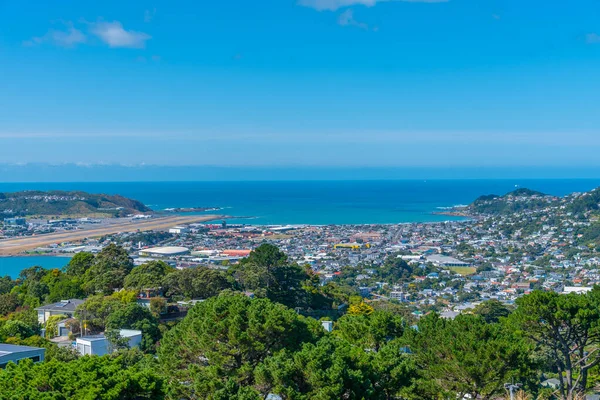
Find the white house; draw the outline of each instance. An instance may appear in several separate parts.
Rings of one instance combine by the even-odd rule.
[[[76,350],[82,355],[96,355],[101,356],[112,352],[108,340],[103,333],[97,335],[93,335],[81,337],[76,339]],[[119,333],[122,338],[128,338],[128,348],[138,347],[140,345],[142,338],[142,332],[138,330],[121,329]]]

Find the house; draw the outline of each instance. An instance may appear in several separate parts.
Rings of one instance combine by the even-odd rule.
[[[39,348],[35,347],[14,345],[10,344],[0,343],[0,369],[5,367],[10,362],[18,363],[20,361],[26,359],[30,359],[34,362],[40,362],[44,360],[45,350],[44,348]]]
[[[95,355],[102,356],[111,353],[110,344],[108,340],[104,334],[94,335],[84,336],[76,339],[76,349],[79,354],[84,355]],[[118,334],[123,338],[128,338],[128,348],[138,347],[140,345],[142,337],[142,332],[138,330],[121,329]]]
[[[38,314],[38,322],[41,324],[45,324],[50,317],[56,315],[64,315],[69,318],[73,318],[77,306],[84,303],[84,300],[78,299],[71,299],[67,300],[62,300],[59,302],[42,306],[35,309]]]

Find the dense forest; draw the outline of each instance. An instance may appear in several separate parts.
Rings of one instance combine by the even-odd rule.
[[[450,320],[432,312],[417,319],[398,303],[366,301],[341,284],[329,283],[322,287],[310,269],[291,262],[276,246],[263,244],[241,263],[227,270],[199,268],[177,270],[158,260],[135,267],[125,250],[112,244],[98,254],[78,253],[63,270],[25,269],[15,281],[7,277],[0,279],[0,342],[46,347],[46,361],[35,364],[28,360],[0,371],[0,398],[13,399],[404,399],[497,399],[506,397],[505,383],[520,383],[523,398],[573,400],[594,388],[600,379],[600,287],[581,295],[537,291],[518,299],[513,308],[492,299]],[[85,298],[74,316],[90,333],[105,332],[117,350],[108,356],[80,356],[41,337],[35,306],[68,298]],[[121,328],[140,329],[144,336],[139,348],[129,349],[112,333]],[[188,299],[202,299],[178,322],[165,317],[171,304]],[[162,291],[163,297],[145,307],[137,303],[139,293],[150,288]],[[389,262],[384,273],[399,278],[411,273],[403,262]],[[541,384],[552,377],[560,382],[559,388],[548,388]],[[319,319],[334,321],[332,331],[325,330]]]
[[[23,191],[11,193],[0,193],[0,214],[6,217],[49,216],[96,216],[100,215],[111,216],[124,216],[130,214],[147,213],[153,211],[140,202],[118,195],[94,194],[82,192],[50,191],[46,192],[40,191]]]

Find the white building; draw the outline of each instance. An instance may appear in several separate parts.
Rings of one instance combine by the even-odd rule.
[[[157,247],[153,248],[143,249],[139,251],[139,255],[143,257],[170,257],[189,254],[190,250],[186,247],[170,246],[164,247]]]
[[[469,267],[470,265],[469,263],[452,257],[436,254],[426,257],[426,261],[430,262],[439,267]]]
[[[396,300],[401,302],[405,302],[406,300],[406,295],[404,292],[400,291],[394,291],[390,292],[390,299]]]
[[[41,348],[0,343],[0,369],[5,367],[10,362],[18,363],[20,360],[29,359],[33,360],[35,362],[40,362],[44,361],[45,349]]]
[[[190,230],[186,227],[181,226],[177,226],[169,229],[169,233],[174,234],[187,234],[189,231]]]
[[[588,292],[592,290],[592,287],[582,287],[568,286],[564,286],[562,294],[571,294],[569,293],[583,294]]]
[[[111,353],[110,343],[103,333],[98,335],[93,335],[81,337],[76,339],[76,350],[82,355],[96,355],[100,356]],[[128,348],[139,347],[142,339],[142,332],[138,330],[121,329],[118,334],[123,338],[128,338]]]

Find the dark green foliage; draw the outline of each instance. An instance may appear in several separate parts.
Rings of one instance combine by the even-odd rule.
[[[506,317],[510,314],[511,310],[505,305],[501,302],[497,300],[491,300],[483,302],[474,308],[473,313],[482,317],[486,322],[490,323],[494,323],[499,322],[501,317]]]
[[[105,328],[109,317],[114,313],[124,308],[126,305],[116,298],[111,296],[107,297],[100,295],[90,297],[82,304],[77,307],[76,316],[79,320],[83,321],[86,328],[86,333],[97,333],[102,332]]]
[[[18,295],[13,293],[8,293],[6,294],[0,294],[0,317],[8,314],[15,311],[21,304],[19,300]]]
[[[139,305],[135,303],[130,303],[116,310],[107,316],[106,323],[107,330],[133,329],[142,331],[142,337],[141,350],[149,352],[153,352],[156,344],[160,338],[161,334],[158,325],[158,319],[152,314],[148,308]]]
[[[286,255],[276,246],[269,244],[265,243],[253,250],[247,258],[241,260],[240,264],[251,264],[258,265],[265,268],[270,268],[277,267],[281,265],[287,264],[288,260]]]
[[[555,368],[560,372],[559,377],[562,383],[561,393],[563,397],[571,399],[585,391],[588,387],[589,370],[600,363],[600,355],[598,351],[600,347],[600,287],[595,287],[590,293],[583,295],[572,294],[562,295],[552,292],[535,291],[528,295],[517,299],[517,309],[511,314],[509,321],[528,338],[550,354]]]
[[[273,301],[292,307],[301,307],[307,305],[310,301],[310,296],[303,286],[310,278],[306,270],[294,263],[289,263],[286,255],[275,246],[268,244],[263,244],[250,253],[249,257],[231,270],[233,276],[243,290],[250,291],[259,297],[265,297]]]
[[[12,290],[13,287],[17,285],[17,282],[13,281],[9,276],[4,276],[6,277],[0,277],[0,295],[8,293]]]
[[[69,263],[64,268],[66,273],[72,276],[77,277],[81,277],[93,266],[95,256],[91,253],[85,252],[81,252],[74,255],[71,259]]]
[[[195,267],[180,270],[176,270],[170,273],[164,278],[163,283],[165,290],[165,294],[170,297],[189,299],[206,299],[217,295],[224,290],[233,288],[232,282],[227,277],[224,272],[203,267]]]
[[[114,244],[110,244],[97,254],[91,267],[86,271],[84,287],[89,293],[95,293],[99,292],[108,295],[114,292],[114,290],[123,287],[125,278],[133,268],[133,263],[126,250]]]
[[[163,286],[163,281],[168,273],[173,272],[175,269],[171,267],[163,261],[153,261],[146,263],[132,269],[125,279],[125,287],[131,289],[155,289]]]
[[[504,393],[504,383],[509,382],[513,379],[518,382],[525,383],[536,377],[530,357],[533,347],[521,340],[511,331],[499,324],[488,324],[481,317],[470,315],[460,315],[454,320],[442,319],[434,313],[421,319],[418,325],[418,330],[408,329],[405,339],[414,355],[421,377],[416,386],[422,397],[431,397],[435,394],[456,398],[462,398],[467,395],[471,398],[491,399]]]
[[[406,281],[410,279],[414,273],[413,267],[409,265],[406,261],[400,258],[396,255],[393,255],[386,258],[384,263],[378,270],[378,276],[381,281],[390,283],[394,284]]]
[[[170,386],[178,398],[205,398],[219,390],[224,389],[229,378],[234,378],[236,382],[245,385],[253,383],[253,369],[268,357],[283,349],[295,351],[301,347],[302,343],[313,342],[322,331],[321,327],[313,320],[306,319],[280,304],[273,303],[265,299],[251,299],[241,295],[221,295],[202,302],[192,308],[185,319],[167,333],[161,342],[158,353],[164,369],[171,376]],[[179,384],[189,380],[194,383],[188,386]]]
[[[18,366],[11,363],[4,371],[0,371],[0,391],[2,399],[51,400],[88,399],[118,400],[164,399],[164,378],[157,374],[152,366],[152,360],[144,359],[139,356],[133,357],[127,354],[123,354],[116,357],[94,357],[86,356],[70,362],[61,362],[55,359],[48,362],[34,364],[29,360],[21,362]]]
[[[402,317],[389,311],[375,311],[370,316],[362,315],[345,315],[336,322],[334,333],[345,340],[364,349],[372,349],[377,351],[388,341],[402,336],[404,329],[404,323]]]

